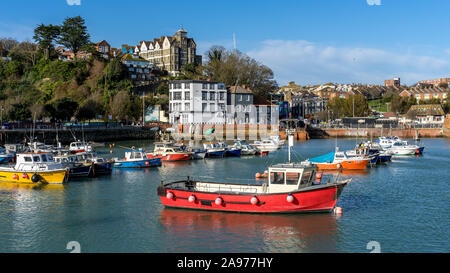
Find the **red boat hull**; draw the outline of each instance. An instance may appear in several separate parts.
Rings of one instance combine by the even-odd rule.
[[[190,160],[192,157],[192,155],[187,153],[181,153],[179,154],[169,154],[165,156],[161,155],[157,155],[147,154],[148,159],[157,158],[161,157],[161,161],[166,162],[186,161]]]
[[[232,194],[223,194],[178,190],[161,187],[158,190],[162,204],[167,207],[203,210],[248,213],[301,213],[324,212],[329,212],[333,210],[338,200],[340,193],[346,184],[339,184],[337,185],[327,186],[309,190],[290,193],[276,194],[271,194],[257,195],[258,203],[254,205],[250,202],[254,195]],[[222,204],[218,205],[214,201],[219,197],[223,198]],[[294,202],[287,201],[289,194],[294,197]],[[195,202],[189,202],[189,197],[195,195]],[[169,192],[173,193],[173,199],[166,198]]]

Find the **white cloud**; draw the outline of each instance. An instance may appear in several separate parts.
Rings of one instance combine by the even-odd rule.
[[[262,43],[261,47],[246,53],[272,69],[278,82],[284,84],[294,80],[302,84],[313,84],[329,82],[348,83],[367,83],[382,84],[384,80],[394,77],[400,77],[403,83],[412,84],[422,79],[446,76],[445,72],[450,70],[450,62],[446,59],[409,53],[392,52],[375,48],[349,47],[338,47],[318,44],[301,40],[270,40]]]
[[[76,5],[81,5],[81,0],[66,0],[67,4],[71,6]]]
[[[381,4],[381,0],[366,0],[367,4],[371,6],[375,5],[380,6]]]

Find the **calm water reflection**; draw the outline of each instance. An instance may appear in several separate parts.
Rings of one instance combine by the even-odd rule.
[[[450,141],[443,139],[427,139],[422,141],[426,147],[424,157],[397,157],[390,163],[374,167],[362,172],[345,172],[339,175],[343,178],[352,177],[354,181],[345,188],[338,203],[345,213],[338,219],[333,214],[295,215],[255,215],[213,212],[204,212],[163,208],[155,191],[161,182],[183,179],[187,176],[197,179],[217,181],[258,183],[254,178],[255,172],[263,172],[269,164],[286,162],[287,150],[282,150],[265,157],[232,158],[205,160],[164,164],[161,168],[139,170],[116,169],[110,177],[74,181],[63,186],[37,186],[0,183],[0,252],[69,252],[66,248],[68,241],[79,241],[82,252],[369,252],[366,248],[367,243],[374,240],[380,243],[382,252],[446,252],[450,251],[449,210],[449,192]],[[354,147],[356,140],[315,140],[296,144],[293,158],[298,161],[333,151],[336,145],[344,149]],[[104,156],[122,157],[125,149],[115,148],[111,156],[107,148],[101,150]],[[120,146],[153,147],[149,142],[123,142]]]

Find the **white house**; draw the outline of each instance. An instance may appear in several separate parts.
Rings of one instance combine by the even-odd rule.
[[[169,85],[169,122],[173,124],[226,124],[227,100],[227,92],[225,84],[221,83],[195,80],[179,80],[175,81],[171,81]]]

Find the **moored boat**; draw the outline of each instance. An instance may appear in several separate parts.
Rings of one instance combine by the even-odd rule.
[[[318,157],[309,159],[310,163],[311,162],[319,168],[319,170],[343,170],[341,169],[350,170],[365,170],[370,160],[370,159],[362,157],[352,156],[354,157],[350,157],[344,152],[340,152],[337,147],[335,152],[330,153]]]
[[[316,184],[316,175],[317,167],[309,163],[299,164],[280,164],[269,167],[269,175],[268,182],[261,185],[256,185],[228,183],[195,181],[190,179],[161,185],[157,192],[164,206],[169,207],[230,212],[251,213],[296,213],[329,212],[333,210],[344,187],[351,180]]]
[[[234,147],[241,149],[241,155],[255,155],[258,153],[258,149],[247,143],[246,141],[242,140],[235,140],[234,143]]]
[[[60,163],[55,163],[52,154],[48,153],[18,153],[16,156],[16,164],[12,167],[0,167],[0,182],[25,183],[57,184],[61,184],[68,181],[69,168],[64,168]]]
[[[223,158],[225,155],[226,149],[222,147],[221,147],[216,143],[208,142],[210,143],[205,143],[203,144],[204,148],[206,151],[206,157],[211,158]]]
[[[76,155],[59,155],[54,157],[55,162],[58,163],[62,164],[63,167],[68,168],[69,168],[69,178],[87,177],[91,174],[92,170],[94,164],[90,163],[86,164],[84,163],[78,162],[77,157]]]
[[[149,158],[147,156],[143,150],[139,149],[140,150],[129,150],[125,152],[125,157],[122,159],[116,159],[114,163],[114,167],[117,168],[145,168],[156,167],[161,166],[161,157]]]
[[[343,189],[351,180],[338,181],[322,183],[323,174],[317,174],[317,167],[309,162],[304,162],[297,164],[290,162],[290,149],[289,151],[289,163],[272,165],[268,169],[267,183],[259,184],[251,184],[210,182],[191,180],[188,176],[186,180],[163,184],[157,189],[157,193],[163,205],[167,207],[228,212],[249,213],[298,213],[331,212],[334,208]]]
[[[264,139],[260,141],[253,141],[255,142],[251,145],[262,151],[275,151],[281,148],[279,144],[273,140],[271,139]]]
[[[90,144],[79,141],[74,142],[70,143],[69,147],[69,151],[74,154],[78,153],[89,152],[93,152],[93,149],[91,145]]]
[[[175,146],[169,143],[155,143],[154,153],[148,153],[146,154],[149,159],[157,158],[161,158],[161,161],[164,162],[187,161],[192,159],[194,153],[190,152],[184,150],[180,147]]]

